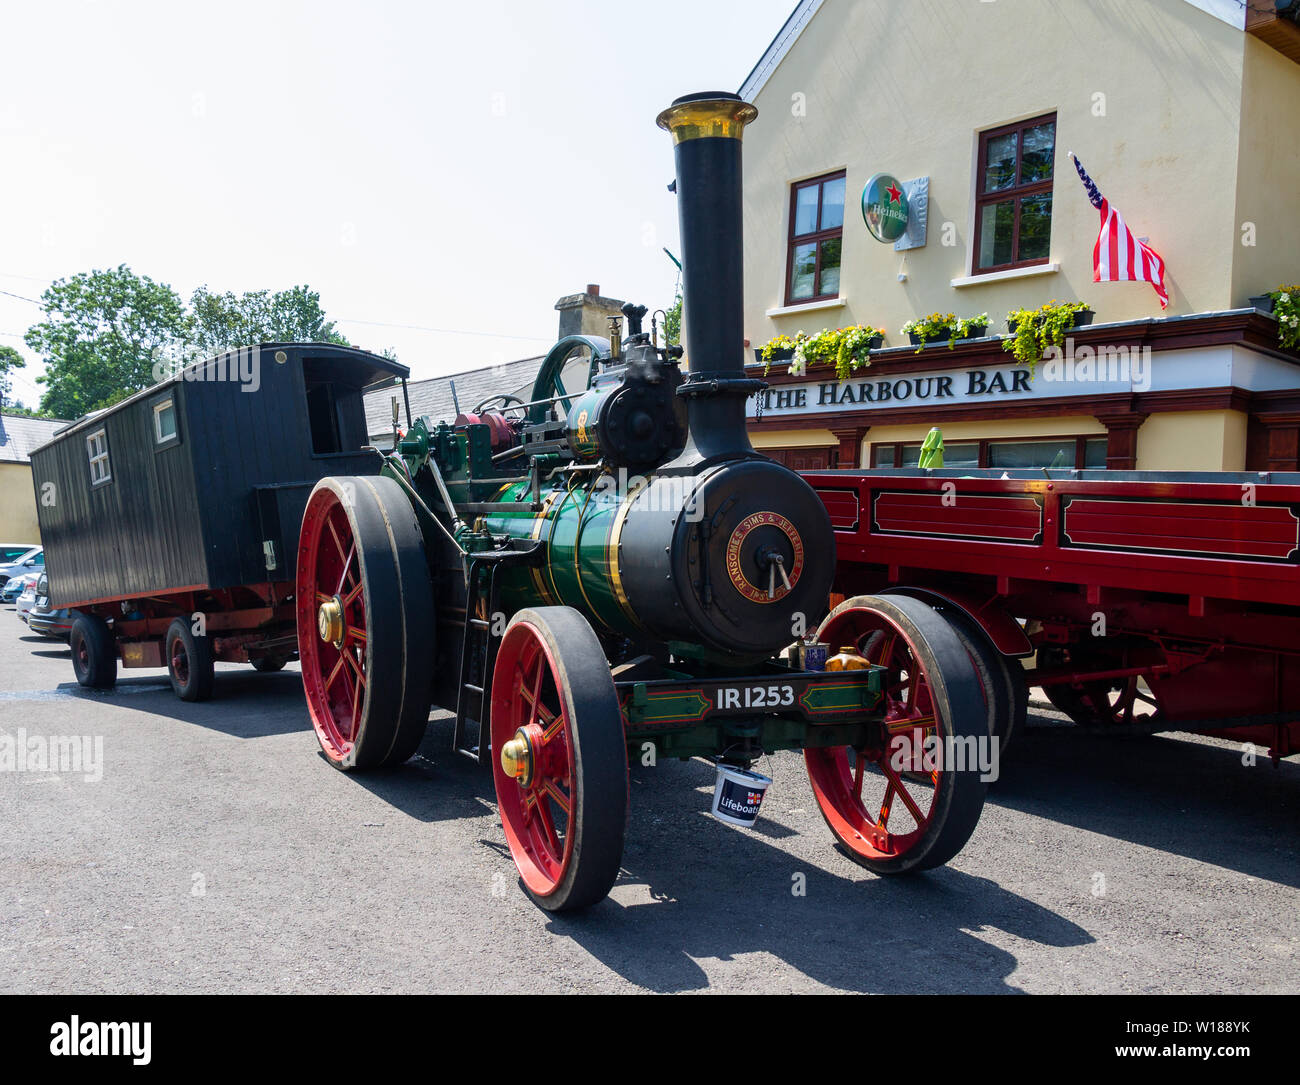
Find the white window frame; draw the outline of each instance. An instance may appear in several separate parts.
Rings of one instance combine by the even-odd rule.
[[[177,441],[179,437],[179,431],[174,398],[170,396],[153,404],[153,417],[155,440],[155,445],[159,446]],[[160,423],[160,418],[163,411],[171,408],[174,429],[171,434],[165,435],[161,432]]]
[[[88,435],[85,440],[92,486],[97,486],[112,481],[110,458],[106,432],[106,428],[101,428]]]

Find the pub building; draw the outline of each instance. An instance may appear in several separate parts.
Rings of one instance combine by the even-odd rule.
[[[914,465],[929,427],[942,428],[947,467],[1059,467],[1173,470],[1296,470],[1300,465],[1300,354],[1282,347],[1266,293],[1300,280],[1300,147],[1294,109],[1300,98],[1300,0],[1153,0],[1085,4],[1056,0],[1000,0],[995,4],[934,0],[801,0],[739,91],[760,113],[745,133],[745,327],[751,372],[763,375],[759,350],[774,337],[861,325],[884,328],[883,345],[843,381],[832,366],[771,362],[768,391],[750,400],[750,434],[755,447],[795,468]],[[1168,309],[1148,282],[1093,282],[1099,216],[1068,154],[1072,151],[1135,235],[1164,258]],[[1007,314],[1051,302],[1087,302],[1093,321],[1070,331],[1061,357],[1040,360],[1033,374],[1003,348]],[[901,330],[908,321],[937,312],[990,319],[984,335],[917,348]]]

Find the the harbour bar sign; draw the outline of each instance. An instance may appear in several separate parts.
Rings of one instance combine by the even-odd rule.
[[[857,378],[844,381],[827,380],[773,387],[762,392],[762,416],[832,412],[845,409],[885,409],[925,402],[951,403],[962,402],[984,402],[1033,396],[1036,392],[1026,367],[1013,366],[974,368],[932,373]]]

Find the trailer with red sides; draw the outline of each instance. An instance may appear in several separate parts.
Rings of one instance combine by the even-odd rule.
[[[991,698],[1007,698],[1004,732],[1023,716],[1027,685],[1041,685],[1051,702],[1078,725],[1118,730],[1199,732],[1267,747],[1275,758],[1300,751],[1300,475],[1083,471],[976,471],[903,469],[804,473],[831,513],[839,566],[834,591],[844,595],[900,593],[919,597],[965,622]],[[1034,668],[1024,671],[1019,659],[1034,656]]]

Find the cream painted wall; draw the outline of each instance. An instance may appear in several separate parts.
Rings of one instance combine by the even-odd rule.
[[[1154,414],[1145,421],[1137,433],[1137,470],[1217,471],[1222,470],[1242,471],[1245,465],[1247,417],[1241,411],[1217,411],[1177,412]]]
[[[827,0],[754,100],[761,115],[745,134],[746,335],[758,346],[775,334],[863,323],[885,326],[888,346],[905,342],[898,329],[911,317],[937,310],[966,316],[988,311],[999,329],[1007,309],[1078,297],[1092,303],[1099,322],[1161,315],[1154,292],[1148,284],[1092,284],[1091,252],[1099,224],[1065,153],[1072,149],[1139,235],[1147,236],[1168,262],[1169,315],[1229,308],[1234,301],[1233,259],[1238,250],[1234,200],[1245,34],[1181,0],[1004,0],[956,4],[947,0]],[[978,131],[1053,110],[1058,117],[1051,258],[1062,265],[1058,273],[955,289],[949,281],[969,274],[975,157]],[[848,304],[838,308],[769,318],[764,311],[783,304],[790,182],[841,168],[848,169],[841,291]],[[903,255],[871,238],[860,217],[859,198],[868,176],[882,169],[904,180],[930,176],[929,243],[906,255],[907,282],[896,281]],[[1261,237],[1277,216],[1295,218],[1270,202],[1259,210]],[[1250,88],[1272,86],[1272,64],[1260,62]],[[954,223],[957,246],[941,244],[944,222]],[[1096,94],[1105,94],[1105,117],[1093,116]],[[1292,109],[1294,92],[1277,101],[1277,110]],[[791,111],[801,101],[807,115]]]
[[[1300,99],[1300,66],[1251,36],[1245,39],[1241,145],[1237,173],[1236,225],[1237,233],[1233,271],[1233,305],[1244,306],[1250,296],[1300,281],[1300,208],[1295,195],[1300,188],[1300,137],[1297,133],[1295,109]],[[1254,246],[1241,244],[1245,223],[1255,224]]]
[[[819,429],[808,429],[804,430],[790,430],[755,432],[750,433],[751,444],[758,449],[773,448],[820,447],[838,446],[838,439],[829,430]]]
[[[0,542],[38,544],[40,540],[31,468],[27,463],[1,462],[0,467]]]

